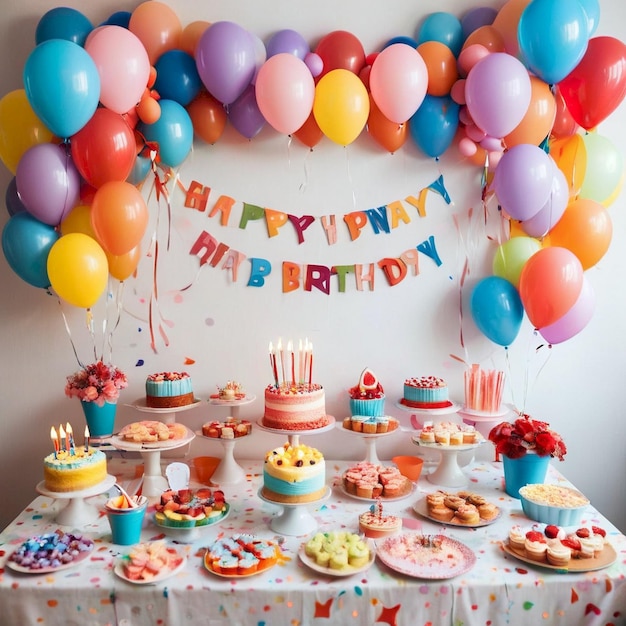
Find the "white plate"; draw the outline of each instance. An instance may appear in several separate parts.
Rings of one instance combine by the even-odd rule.
[[[476,421],[482,421],[480,420],[489,421],[503,417],[513,410],[503,405],[499,410],[493,413],[484,412],[471,409],[463,407],[458,411],[459,414],[469,416],[476,419]]]
[[[442,540],[442,552],[433,551],[430,555],[428,550],[424,553],[426,557],[418,562],[414,558],[406,557],[401,557],[394,555],[392,547],[405,539],[410,542],[413,537],[420,538],[422,534],[416,533],[409,533],[392,536],[377,543],[377,556],[385,565],[398,572],[413,577],[431,580],[452,578],[468,571],[475,565],[476,557],[472,550],[463,544],[451,538],[440,535],[433,535]],[[420,553],[422,548],[417,548],[415,553]],[[448,555],[450,554],[454,555],[451,559]]]
[[[98,484],[84,490],[69,492],[54,492],[46,488],[44,480],[37,484],[36,489],[39,494],[56,499],[61,500],[87,498],[98,495],[108,491],[116,482],[116,477],[112,475],[107,475],[105,480]]]
[[[501,509],[498,508],[498,515],[490,520],[485,520],[481,519],[477,524],[464,524],[447,521],[439,520],[429,515],[426,498],[422,498],[413,505],[413,510],[418,514],[430,520],[443,525],[468,528],[476,528],[492,524],[500,518],[501,514]]]
[[[114,573],[119,577],[127,582],[138,585],[148,585],[157,584],[173,576],[185,567],[187,560],[185,556],[182,556],[172,548],[168,548],[168,551],[174,551],[181,558],[181,562],[174,569],[165,569],[152,579],[144,580],[134,580],[129,578],[125,575],[123,567],[125,558],[119,559],[114,568]]]
[[[14,571],[27,574],[42,574],[51,573],[71,568],[77,565],[88,557],[92,555],[94,545],[92,541],[92,545],[91,549],[80,554],[75,558],[71,562],[54,567],[53,566],[37,569],[32,569],[18,564],[10,560],[10,559],[6,561],[6,566]],[[14,552],[20,549],[18,547]]]
[[[252,394],[246,394],[242,397],[234,400],[230,400],[222,399],[218,397],[210,397],[208,401],[211,405],[232,406],[234,407],[246,405],[253,402],[256,398],[256,396]]]
[[[154,442],[135,442],[127,441],[118,435],[113,435],[110,439],[111,444],[116,448],[120,450],[131,451],[154,450],[169,450],[181,447],[192,441],[196,436],[194,432],[186,427],[186,435],[178,439],[170,439],[166,441]]]
[[[408,491],[402,495],[395,497],[386,497],[382,496],[379,498],[368,498],[357,496],[356,494],[352,494],[347,491],[342,483],[340,486],[342,493],[348,497],[358,500],[371,503],[375,502],[379,499],[383,502],[390,502],[399,501],[404,499],[413,494],[417,485],[411,481],[409,481],[410,487]]]
[[[369,558],[367,563],[360,567],[356,567],[348,566],[347,568],[340,570],[336,570],[332,568],[318,565],[314,560],[305,553],[305,544],[301,544],[300,548],[298,552],[299,557],[304,564],[311,569],[319,573],[335,577],[342,577],[351,576],[355,574],[363,572],[369,569],[375,560],[375,545],[373,541],[366,539],[369,549]]]
[[[136,400],[132,403],[125,405],[136,409],[137,410],[143,412],[159,414],[167,414],[181,412],[195,408],[201,404],[201,400],[194,398],[193,402],[189,404],[178,407],[167,407],[163,408],[153,407],[148,407],[146,404],[146,398]]]
[[[477,432],[477,441],[471,444],[449,445],[437,443],[426,443],[420,440],[419,433],[412,437],[412,442],[417,445],[424,448],[433,449],[444,452],[447,451],[464,451],[473,449],[485,443],[486,439]]]
[[[344,427],[343,422],[337,422],[337,428],[343,432],[346,432],[353,435],[368,438],[373,438],[384,437],[401,431],[400,425],[397,419],[392,417],[388,417],[388,419],[392,419],[398,422],[398,426],[393,430],[382,433],[368,433],[356,431]]]

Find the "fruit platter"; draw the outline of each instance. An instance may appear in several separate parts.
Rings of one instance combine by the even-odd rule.
[[[183,568],[186,562],[186,558],[178,553],[174,547],[168,547],[164,541],[146,542],[132,547],[128,555],[119,560],[116,564],[114,570],[115,574],[128,582],[136,584],[155,584],[172,576]]]
[[[226,502],[223,490],[202,487],[195,489],[167,490],[161,494],[159,503],[155,505],[154,521],[159,526],[165,528],[188,529],[211,525],[223,520],[229,512],[230,507]]]

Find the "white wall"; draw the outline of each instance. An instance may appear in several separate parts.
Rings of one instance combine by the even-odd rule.
[[[159,241],[158,303],[169,345],[157,335],[156,352],[150,349],[147,301],[151,296],[153,257],[142,259],[137,279],[127,280],[122,294],[112,283],[110,301],[123,306],[120,322],[113,334],[113,360],[128,373],[130,383],[121,400],[129,403],[142,397],[145,376],[153,371],[189,371],[198,395],[205,398],[228,379],[236,379],[259,398],[241,412],[255,421],[262,415],[262,391],[271,380],[267,354],[268,341],[309,338],[315,346],[314,379],[326,386],[328,410],[340,419],[348,411],[346,392],[366,365],[375,370],[387,390],[388,412],[406,422],[408,416],[394,406],[406,377],[437,373],[448,380],[453,398],[462,402],[464,361],[507,371],[506,400],[553,425],[567,439],[568,459],[558,467],[621,529],[626,530],[623,442],[626,432],[622,416],[621,384],[626,365],[626,335],[621,331],[626,300],[623,279],[626,257],[623,246],[625,219],[623,194],[610,208],[614,229],[612,246],[600,263],[586,272],[598,298],[593,320],[579,336],[549,349],[527,321],[509,351],[488,341],[471,323],[468,299],[472,284],[490,273],[490,262],[501,231],[495,204],[490,204],[485,225],[480,202],[480,172],[451,149],[437,162],[422,155],[410,139],[396,155],[388,154],[365,133],[345,149],[325,139],[312,151],[267,128],[250,143],[230,128],[213,147],[198,142],[178,173],[185,185],[194,179],[212,188],[212,199],[223,193],[243,201],[298,215],[336,215],[339,224],[344,213],[372,208],[416,194],[442,174],[454,204],[448,205],[434,193],[427,196],[427,215],[386,235],[366,232],[354,243],[339,226],[338,244],[330,247],[317,224],[309,229],[305,243],[299,246],[288,225],[280,236],[269,239],[263,226],[235,227],[242,205],[236,205],[230,227],[184,207],[180,192],[172,192],[172,247],[166,251],[166,206],[149,196],[151,219],[145,250],[153,237]],[[77,368],[72,343],[83,360],[89,360],[93,345],[86,330],[84,313],[21,281],[1,258],[0,263],[2,434],[4,506],[0,513],[0,527],[5,525],[36,495],[35,486],[41,478],[40,460],[49,450],[49,426],[82,420],[79,406],[63,396],[65,377]],[[447,10],[459,16],[481,4],[468,0],[395,2],[392,11],[386,3],[322,0],[306,7],[288,0],[192,3],[170,0],[184,26],[197,19],[235,21],[264,39],[280,28],[295,28],[314,46],[322,35],[344,28],[358,36],[368,54],[396,35],[413,36],[422,18],[432,11]],[[392,289],[378,270],[374,292],[358,291],[350,280],[345,293],[304,292],[281,293],[280,268],[282,260],[328,265],[376,262],[415,246],[433,234],[443,263],[439,268],[422,255],[419,276],[409,277]],[[0,95],[21,87],[22,66],[34,45],[34,31],[39,18],[57,3],[41,0],[4,7],[0,21]],[[269,259],[274,269],[264,288],[247,287],[247,260],[234,284],[219,270],[206,267],[197,274],[197,260],[188,253],[192,243],[203,229],[247,256]],[[309,440],[329,458],[361,458],[364,452],[361,442],[334,431]],[[598,33],[626,40],[626,8],[619,0],[603,1]],[[138,3],[92,2],[88,8],[76,0],[63,4],[81,9],[95,24],[117,10],[131,10]],[[260,457],[268,447],[282,443],[279,437],[257,430],[252,438],[237,445],[237,455]],[[620,147],[625,142],[625,104],[598,128]],[[377,448],[382,459],[399,451],[414,452],[407,436],[388,438]],[[205,406],[181,415],[180,420],[195,429],[219,411]],[[218,455],[221,451],[211,442],[196,440],[190,454]],[[118,425],[146,417],[128,406],[119,407]],[[105,315],[103,299],[94,309],[98,340]],[[12,176],[5,167],[0,168],[0,189],[5,190]],[[466,259],[471,272],[463,290],[458,282]]]

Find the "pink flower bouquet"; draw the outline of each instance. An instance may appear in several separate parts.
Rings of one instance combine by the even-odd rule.
[[[85,402],[94,402],[102,407],[105,402],[113,403],[117,401],[120,390],[127,387],[128,383],[126,374],[114,366],[104,364],[101,360],[83,368],[67,378],[65,393],[70,398],[76,397]]]

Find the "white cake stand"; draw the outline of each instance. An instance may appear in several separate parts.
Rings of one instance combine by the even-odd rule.
[[[234,450],[237,442],[242,439],[249,437],[250,434],[244,436],[231,439],[208,437],[202,434],[201,430],[195,433],[205,440],[221,443],[224,450],[223,457],[211,476],[210,481],[211,486],[218,486],[235,485],[245,480],[246,475],[245,471],[237,462],[234,457]]]
[[[237,418],[239,415],[239,407],[255,402],[256,396],[251,394],[250,395],[246,394],[244,398],[237,400],[225,400],[217,398],[209,398],[209,404],[216,406],[226,407],[231,409],[230,414],[233,417]]]
[[[149,413],[161,416],[161,421],[167,424],[176,422],[176,414],[182,412],[188,411],[197,407],[201,404],[201,400],[195,399],[193,403],[179,407],[163,408],[148,407],[146,404],[146,398],[136,400],[132,403],[125,405],[131,407],[141,412]]]
[[[115,484],[116,480],[115,476],[107,475],[104,481],[94,486],[87,489],[73,492],[54,492],[45,488],[45,481],[40,482],[36,487],[37,492],[42,495],[58,500],[70,500],[56,515],[55,520],[58,524],[78,528],[86,525],[98,519],[99,515],[99,509],[86,501],[87,499],[101,494],[106,492]]]
[[[158,496],[169,487],[167,479],[162,475],[161,466],[161,452],[176,449],[186,445],[195,438],[195,434],[191,430],[187,429],[187,435],[180,439],[172,439],[167,441],[155,443],[135,443],[127,441],[117,435],[112,436],[110,442],[116,449],[125,451],[140,452],[144,462],[144,471],[142,491],[143,495],[150,497]]]
[[[395,406],[404,411],[411,413],[410,423],[416,430],[420,430],[423,426],[422,419],[431,420],[438,418],[443,418],[446,416],[455,414],[459,412],[460,406],[452,401],[450,406],[430,409],[410,407],[398,401]]]
[[[384,433],[367,433],[354,431],[343,427],[343,422],[336,424],[338,430],[360,438],[364,441],[366,448],[366,453],[364,461],[374,464],[380,464],[380,461],[377,455],[376,444],[378,439],[388,436],[400,431],[400,427]]]
[[[292,447],[295,447],[299,445],[299,437],[304,436],[318,434],[331,430],[335,427],[335,419],[333,416],[329,416],[329,423],[325,426],[317,429],[298,431],[270,428],[263,425],[261,417],[257,422],[257,426],[262,430],[273,433],[287,436],[289,442]]]
[[[267,503],[284,508],[283,512],[271,519],[270,526],[273,531],[282,535],[293,536],[302,536],[310,534],[317,529],[318,524],[307,508],[309,505],[316,505],[324,501],[330,497],[331,490],[328,486],[324,495],[319,500],[303,503],[278,503],[272,500],[265,498],[262,493],[262,488],[259,489],[258,495],[261,500]]]

